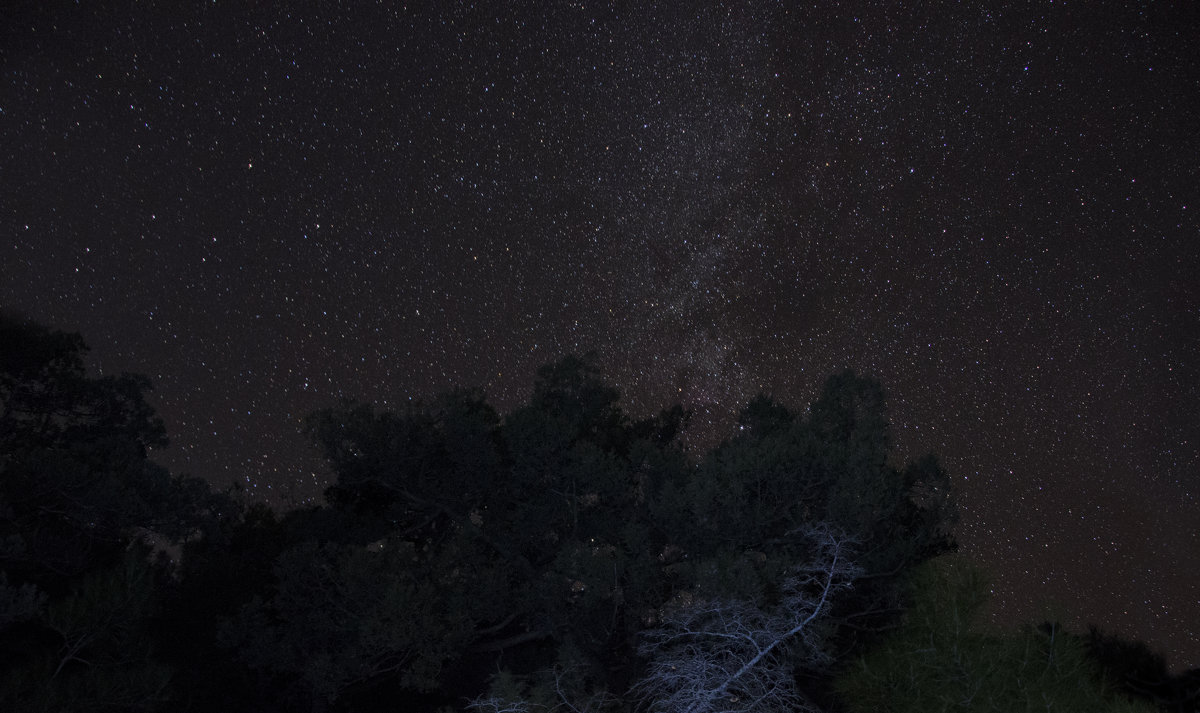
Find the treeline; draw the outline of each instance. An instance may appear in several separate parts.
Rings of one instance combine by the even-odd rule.
[[[1172,677],[1161,658],[1142,644],[1093,631],[1077,635],[1052,624],[1011,632],[993,630],[977,619],[987,588],[979,572],[953,551],[954,510],[949,476],[932,455],[900,467],[889,462],[886,407],[879,383],[847,371],[830,377],[808,411],[798,412],[761,395],[741,410],[733,436],[697,460],[678,445],[689,414],[677,406],[640,421],[624,413],[592,360],[569,357],[539,370],[530,403],[501,415],[475,390],[455,391],[397,413],[346,403],[311,415],[307,429],[338,477],[321,506],[279,513],[170,473],[147,458],[166,443],[165,429],[143,398],[149,382],[136,376],[94,378],[84,372],[82,339],[5,316],[0,321],[0,710],[9,711],[667,711],[1193,711],[1200,693],[1200,671]]]

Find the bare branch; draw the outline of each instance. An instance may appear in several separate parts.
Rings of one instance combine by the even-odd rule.
[[[796,569],[793,577],[786,582],[784,602],[768,611],[746,601],[704,601],[668,612],[661,627],[646,632],[638,653],[651,658],[648,673],[633,689],[649,710],[658,713],[718,713],[817,710],[796,690],[785,654],[799,651],[814,663],[828,660],[816,624],[827,614],[833,595],[858,576],[860,571],[845,558],[847,541],[824,527],[805,533],[813,542],[812,561]]]

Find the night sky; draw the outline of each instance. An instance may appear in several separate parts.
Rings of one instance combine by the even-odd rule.
[[[281,505],[317,496],[330,476],[299,430],[303,415],[345,397],[395,407],[455,385],[480,385],[503,412],[528,398],[536,368],[567,353],[591,351],[637,417],[679,401],[696,410],[688,443],[697,451],[730,431],[732,414],[760,390],[802,409],[829,373],[850,366],[888,388],[897,458],[938,452],[959,486],[962,547],[992,572],[999,621],[1054,615],[1148,640],[1178,668],[1200,666],[1200,83],[1198,12],[1176,4],[1026,2],[1011,10],[938,3],[663,2],[655,9],[596,3],[298,3],[66,3],[37,0],[0,9],[0,305],[53,327],[84,334],[97,371],[147,373],[173,443],[158,460],[223,487],[235,481]]]

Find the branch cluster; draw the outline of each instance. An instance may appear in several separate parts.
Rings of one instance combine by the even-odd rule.
[[[845,557],[848,541],[824,527],[805,532],[814,545],[810,562],[797,568],[793,577],[787,581],[783,599],[777,606],[764,609],[751,602],[737,600],[697,602],[665,613],[663,626],[646,632],[638,653],[651,659],[647,674],[634,688],[649,710],[661,713],[715,713],[719,711],[800,711],[815,710],[794,686],[792,656],[799,655],[814,665],[828,661],[819,624],[837,590],[847,588],[860,571]]]

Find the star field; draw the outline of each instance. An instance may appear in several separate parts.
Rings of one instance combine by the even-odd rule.
[[[236,481],[275,503],[299,503],[320,493],[329,475],[298,430],[304,414],[347,397],[391,407],[457,385],[481,385],[502,411],[527,397],[536,368],[569,352],[593,351],[635,415],[680,402],[696,410],[689,442],[698,449],[728,432],[734,412],[760,390],[796,407],[809,402],[826,374],[849,365],[888,387],[897,454],[939,453],[959,483],[961,545],[994,573],[996,616],[1005,622],[1056,613],[1148,640],[1180,668],[1200,666],[1200,393],[1199,68],[1190,49],[1198,13],[1166,4],[1029,2],[1005,11],[967,4],[906,9],[895,3],[679,3],[641,9],[594,3],[472,3],[243,6],[35,3],[0,10],[0,305],[86,337],[96,370],[147,373],[173,442],[160,461],[223,486]]]

